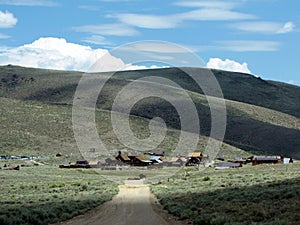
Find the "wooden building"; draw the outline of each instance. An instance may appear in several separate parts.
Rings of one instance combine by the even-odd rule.
[[[192,152],[188,154],[187,159],[186,166],[199,165],[201,161],[203,156],[201,152]]]
[[[253,166],[261,164],[274,164],[283,163],[283,160],[281,156],[254,156],[252,160],[252,164]]]

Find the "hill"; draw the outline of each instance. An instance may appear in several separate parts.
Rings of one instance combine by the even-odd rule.
[[[83,73],[79,72],[47,70],[20,67],[8,65],[0,67],[0,82],[1,128],[0,151],[3,153],[24,151],[33,152],[53,152],[61,151],[70,152],[77,148],[72,132],[71,115],[73,98],[77,85]],[[279,154],[300,159],[300,87],[272,81],[266,81],[248,74],[236,73],[216,70],[212,70],[221,86],[226,101],[227,115],[227,127],[224,141],[222,155],[231,152],[230,156],[245,154],[242,150],[252,153],[261,154]],[[179,68],[117,72],[107,83],[98,98],[97,107],[98,132],[103,136],[106,145],[113,149],[121,149],[125,147],[118,140],[112,130],[111,123],[102,121],[109,121],[110,113],[114,99],[123,87],[133,81],[142,77],[155,76],[170,79],[185,89],[194,102],[199,115],[201,127],[201,137],[198,148],[201,152],[209,136],[211,127],[210,110],[206,98],[197,84]],[[171,153],[178,140],[180,128],[180,119],[174,107],[166,101],[158,98],[147,98],[135,104],[131,112],[131,120],[137,136],[146,138],[150,131],[143,126],[147,126],[148,120],[154,117],[162,117],[169,128],[168,136],[159,147]],[[184,68],[194,72],[201,76],[205,76],[205,69],[195,68]],[[166,87],[172,92],[177,92],[176,87]],[[140,85],[161,85],[152,83],[145,84],[141,81]],[[129,93],[134,95],[136,90],[132,89]],[[101,77],[106,75],[102,72]]]

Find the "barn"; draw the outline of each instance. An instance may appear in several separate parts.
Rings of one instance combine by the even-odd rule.
[[[280,156],[254,156],[252,160],[252,164],[253,166],[261,164],[274,164],[283,163],[282,157]]]

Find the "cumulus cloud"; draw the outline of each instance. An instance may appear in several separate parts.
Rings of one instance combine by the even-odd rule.
[[[28,44],[18,47],[5,49],[0,52],[0,64],[13,64],[23,66],[42,68],[54,69],[71,70],[77,70],[84,71],[88,69],[94,62],[102,56],[107,53],[107,50],[99,49],[94,50],[87,46],[83,46],[76,44],[67,42],[66,40],[61,38],[56,38],[49,37],[45,38],[41,38],[37,40],[30,44]]]
[[[251,72],[248,68],[248,67],[247,63],[244,62],[241,64],[238,62],[228,59],[223,60],[219,58],[210,58],[206,66],[209,68],[216,69],[224,70],[229,71],[238,72],[247,73],[251,74]]]
[[[17,17],[16,19],[13,14],[7,11],[4,12],[0,11],[0,28],[10,28],[16,25],[17,21]]]
[[[41,38],[29,44],[13,48],[0,49],[0,64],[3,65],[11,64],[29,67],[64,70],[71,70],[87,72],[101,72],[121,70],[127,70],[148,69],[153,67],[139,66],[130,64],[126,64],[120,59],[111,55],[106,49],[92,49],[91,47],[67,42],[64,38],[46,37],[45,38]],[[154,65],[153,68],[157,68]]]

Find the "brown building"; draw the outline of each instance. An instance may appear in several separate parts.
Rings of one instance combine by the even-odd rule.
[[[281,156],[254,156],[252,160],[252,164],[253,166],[261,164],[274,164],[283,163],[282,158]]]

